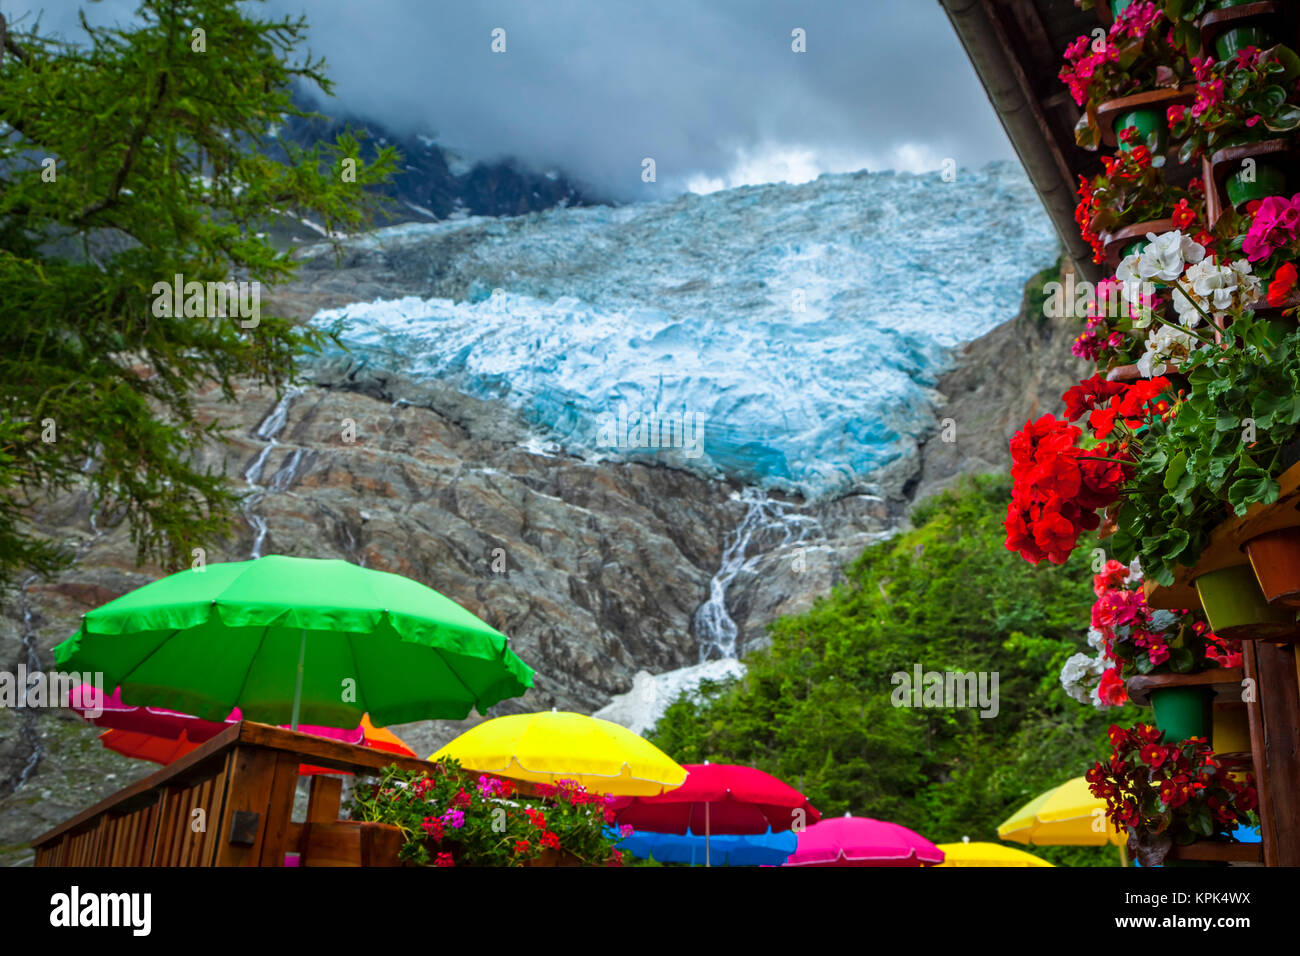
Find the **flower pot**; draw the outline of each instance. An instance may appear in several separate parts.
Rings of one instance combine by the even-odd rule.
[[[1284,608],[1270,606],[1261,592],[1251,565],[1245,564],[1208,572],[1197,577],[1194,582],[1209,624],[1213,631],[1221,637],[1239,640],[1287,639],[1295,632],[1295,612]]]
[[[329,822],[306,823],[300,867],[395,867],[403,865],[397,856],[404,842],[402,831],[398,827],[386,824],[342,820]]]
[[[1245,548],[1262,594],[1269,604],[1290,608],[1300,608],[1300,527],[1268,532],[1252,539],[1246,543]]]
[[[1250,201],[1271,196],[1284,195],[1287,191],[1287,175],[1285,169],[1271,163],[1257,161],[1253,173],[1253,179],[1247,180],[1247,171],[1241,170],[1229,176],[1224,183],[1229,200],[1233,206],[1239,209]]]
[[[1134,0],[1109,0],[1109,6],[1113,16],[1118,17]]]
[[[1258,25],[1243,25],[1223,31],[1215,41],[1215,52],[1218,60],[1224,61],[1236,56],[1239,51],[1252,47],[1262,50],[1272,46],[1277,42],[1272,31]]]
[[[1192,737],[1204,737],[1208,739],[1212,722],[1211,710],[1212,690],[1207,685],[1151,689],[1150,701],[1154,714],[1155,725],[1164,733],[1165,742],[1185,740]]]
[[[1212,748],[1217,755],[1242,754],[1251,754],[1248,716],[1244,707],[1237,705],[1213,707],[1211,738]]]
[[[1114,130],[1121,150],[1128,151],[1138,144],[1145,144],[1154,156],[1163,156],[1168,147],[1168,130],[1165,111],[1157,108],[1144,107],[1127,111],[1116,116]],[[1135,138],[1126,143],[1121,134],[1125,129],[1134,129],[1138,132]]]

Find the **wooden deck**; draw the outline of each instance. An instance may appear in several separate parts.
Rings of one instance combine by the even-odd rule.
[[[246,721],[232,726],[176,762],[131,785],[33,840],[36,866],[184,866],[284,866],[285,854],[301,852],[305,823],[291,820],[301,764],[364,774],[395,764],[406,769],[426,770],[431,766],[424,761]],[[312,774],[306,823],[338,820],[342,780],[337,775]]]

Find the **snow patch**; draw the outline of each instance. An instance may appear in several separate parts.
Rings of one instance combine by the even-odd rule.
[[[701,682],[706,680],[718,682],[743,676],[746,668],[739,660],[730,658],[716,660],[655,675],[643,670],[636,673],[631,691],[613,697],[605,707],[595,712],[593,716],[619,724],[639,735],[645,734],[654,727],[669,706],[685,694],[695,694]]]

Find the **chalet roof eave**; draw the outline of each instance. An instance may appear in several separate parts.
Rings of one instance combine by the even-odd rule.
[[[938,0],[946,13],[998,116],[1067,253],[1081,276],[1095,282],[1103,277],[1100,267],[1092,262],[1092,251],[1080,234],[1074,216],[1076,202],[1076,179],[1069,161],[1052,135],[1041,108],[1011,50],[1010,44],[989,0]]]

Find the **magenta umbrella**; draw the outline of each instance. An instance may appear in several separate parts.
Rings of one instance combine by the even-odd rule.
[[[223,723],[208,721],[195,716],[161,708],[127,704],[122,701],[119,687],[111,695],[105,696],[90,684],[82,684],[71,692],[68,706],[89,722],[97,726],[155,737],[177,740],[184,734],[194,744],[205,742],[242,718],[240,708],[234,708]],[[344,729],[299,725],[300,732],[353,744],[361,745],[365,739],[364,727]],[[91,711],[102,711],[97,717],[88,716]]]
[[[942,863],[945,857],[944,852],[920,835],[898,824],[864,817],[853,817],[847,814],[843,817],[827,818],[806,828],[798,837],[798,848],[787,860],[785,866],[920,866]]]

